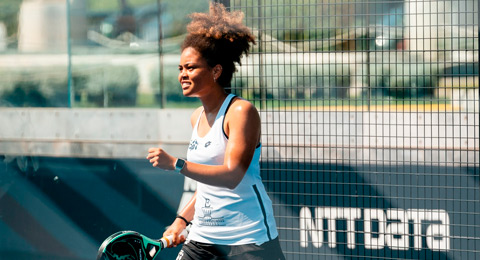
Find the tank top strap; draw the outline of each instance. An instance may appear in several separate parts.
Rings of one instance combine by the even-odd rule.
[[[230,105],[232,100],[237,96],[233,94],[229,94],[226,98],[218,112],[216,118],[216,120],[223,116],[225,116],[227,110]]]
[[[229,94],[224,101],[222,105],[217,114],[215,121],[219,119],[220,117],[224,116],[231,102],[236,95],[232,94]],[[198,124],[199,126],[200,119],[204,111],[204,109],[203,108],[199,115],[194,126],[193,131],[194,134],[197,134]]]
[[[193,133],[196,134],[197,132],[197,130],[201,116],[203,114],[204,110],[203,107],[201,112],[200,112],[195,124],[193,129]]]

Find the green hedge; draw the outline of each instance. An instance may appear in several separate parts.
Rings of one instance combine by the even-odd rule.
[[[384,95],[391,96],[397,98],[411,98],[429,96],[433,95],[434,89],[438,87],[439,73],[440,68],[437,64],[420,63],[414,64],[370,64],[370,75],[365,76],[365,81],[368,77],[370,86],[374,92],[379,92]]]
[[[137,69],[133,66],[119,66],[107,65],[85,66],[73,66],[72,73],[72,89],[74,97],[74,106],[79,107],[106,107],[135,106],[137,97],[138,75]],[[69,105],[68,74],[67,66],[63,67],[46,67],[13,69],[0,71],[0,99],[4,102],[13,106],[44,107],[64,107]]]
[[[260,89],[259,65],[240,67],[232,85],[234,92],[248,98],[265,96],[270,99],[338,99],[349,98],[349,89],[354,81],[364,81],[364,86],[370,85],[371,89],[382,94],[398,98],[420,97],[433,94],[434,90],[438,85],[438,75],[439,68],[433,64],[370,64],[369,75],[366,71],[366,66],[362,65],[352,75],[351,64],[280,64],[264,65],[262,72],[264,89]],[[133,66],[95,65],[74,65],[72,73],[72,87],[75,107],[125,107],[142,106],[137,100],[137,90],[139,79],[137,68]],[[69,94],[67,76],[68,72],[66,67],[47,67],[14,69],[0,71],[0,101],[15,106],[58,107],[68,106]],[[163,76],[162,80],[166,100],[168,104],[198,102],[197,99],[184,97],[178,79],[178,70],[176,66],[166,64],[163,69]],[[161,104],[159,68],[155,68],[149,77],[154,90],[155,104]],[[368,89],[364,87],[364,93]]]
[[[259,70],[259,66],[253,66],[240,68],[236,78],[233,82],[232,86],[236,92],[240,92],[244,96],[260,96],[261,91],[269,98],[276,99],[309,98],[346,98],[351,81],[351,75],[349,66],[342,64],[265,64],[261,74]],[[260,76],[262,73],[264,81],[263,83],[264,90],[260,89]]]

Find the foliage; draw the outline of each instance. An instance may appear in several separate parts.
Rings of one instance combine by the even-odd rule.
[[[236,93],[238,92],[245,96],[260,97],[262,92],[267,98],[280,99],[305,98],[310,99],[338,97],[339,98],[346,98],[351,81],[349,64],[323,64],[319,63],[303,64],[294,63],[291,61],[286,63],[279,57],[272,56],[269,60],[270,63],[259,66],[242,66],[236,76],[232,86]],[[262,75],[263,80],[261,83],[259,75]]]
[[[92,11],[114,11],[119,10],[120,6],[120,0],[104,0],[100,1],[96,0],[87,0],[89,10]],[[126,3],[134,7],[158,2],[155,0],[127,0]]]
[[[20,6],[23,0],[3,0],[1,1],[0,2],[0,22],[4,22],[6,24],[7,28],[7,34],[9,35],[15,33],[17,29],[18,23],[18,15],[20,8]]]
[[[136,93],[138,82],[138,74],[136,68],[132,66],[105,66],[88,67],[86,66],[74,66],[72,73],[72,87],[76,105],[79,106],[94,106],[99,107],[106,106],[110,107],[125,106],[135,106],[136,100]],[[68,83],[68,74],[67,67],[34,67],[26,69],[18,70],[4,70],[0,71],[1,84],[0,93],[0,99],[15,106],[63,107],[68,105],[69,96]]]
[[[397,64],[394,63],[390,64],[370,64],[370,76],[369,74],[370,85],[375,93],[381,94],[398,98],[413,98],[433,95],[434,90],[438,85],[439,66],[435,64],[421,63],[417,64],[401,63]]]

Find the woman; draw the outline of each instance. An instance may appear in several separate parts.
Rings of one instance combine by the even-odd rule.
[[[160,148],[151,148],[147,157],[154,167],[176,171],[197,181],[197,191],[191,200],[183,209],[163,235],[174,235],[173,245],[177,245],[185,241],[184,237],[178,235],[191,223],[190,233],[177,259],[284,259],[279,243],[271,202],[261,181],[259,166],[261,125],[258,112],[251,103],[228,93],[225,88],[230,87],[230,82],[235,71],[235,63],[240,64],[240,59],[243,54],[247,54],[254,37],[247,27],[242,24],[243,14],[239,12],[227,12],[222,5],[211,3],[209,14],[197,13],[192,15],[192,21],[187,28],[189,33],[182,46],[178,78],[185,96],[199,98],[203,104],[191,116],[193,131],[187,155],[187,160],[173,157]]]

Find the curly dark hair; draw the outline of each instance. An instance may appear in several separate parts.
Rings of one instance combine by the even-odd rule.
[[[250,48],[250,43],[255,44],[255,38],[248,27],[242,24],[244,14],[240,11],[235,11],[229,12],[222,4],[216,3],[210,3],[210,9],[209,13],[194,13],[190,15],[192,21],[187,27],[188,34],[185,39],[181,47],[182,51],[186,48],[191,47],[198,51],[206,60],[209,66],[213,67],[219,63],[222,67],[222,73],[217,81],[222,87],[226,89],[230,87],[232,77],[236,69],[235,63],[241,64],[241,58],[243,54],[248,55]]]

